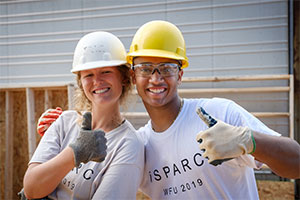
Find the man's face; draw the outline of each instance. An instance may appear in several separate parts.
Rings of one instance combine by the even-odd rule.
[[[162,106],[174,101],[178,98],[177,88],[181,81],[183,71],[179,69],[178,61],[172,59],[155,57],[138,57],[134,59],[134,78],[133,83],[135,83],[139,95],[142,99],[144,104],[146,107],[151,106],[157,107]]]

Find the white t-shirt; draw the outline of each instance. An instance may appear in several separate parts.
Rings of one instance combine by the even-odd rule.
[[[136,131],[128,121],[126,121],[115,129],[105,134],[107,141],[107,155],[104,161],[101,163],[91,161],[85,164],[81,163],[78,168],[73,168],[63,179],[54,192],[47,196],[52,199],[135,199],[137,190],[141,182],[144,164],[144,146],[141,140],[136,137]],[[57,155],[73,141],[79,136],[80,127],[77,122],[78,114],[74,111],[65,111],[49,128],[41,140],[30,162],[44,163]]]
[[[158,133],[153,131],[150,120],[146,126],[139,129],[138,133],[142,138],[145,144],[145,155],[146,159],[144,173],[141,190],[154,199],[259,199],[258,195],[253,168],[260,167],[252,155],[244,155],[216,166],[209,164],[206,159],[202,157],[202,153],[196,140],[196,135],[209,127],[202,121],[196,113],[196,107],[201,106],[212,116],[234,126],[246,126],[255,131],[262,133],[274,135],[280,135],[267,127],[261,122],[241,107],[229,100],[217,98],[211,99],[184,99],[184,104],[177,118],[174,122],[166,131]]]

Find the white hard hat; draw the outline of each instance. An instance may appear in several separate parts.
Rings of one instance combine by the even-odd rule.
[[[118,66],[127,63],[126,58],[126,51],[122,43],[117,37],[110,33],[101,31],[93,32],[86,35],[81,38],[78,43],[75,49],[72,68],[71,72],[75,73],[79,71],[97,68],[101,67],[105,67]]]

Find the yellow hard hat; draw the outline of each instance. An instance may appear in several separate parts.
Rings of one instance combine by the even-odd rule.
[[[131,44],[129,52],[127,55],[127,61],[129,64],[133,64],[133,58],[141,56],[152,57],[159,57],[168,58],[176,60],[180,60],[182,63],[182,68],[188,67],[188,59],[186,56],[186,51],[185,42],[181,32],[175,25],[169,22],[165,21],[155,20],[156,21],[151,21],[145,24],[139,28],[135,35]]]

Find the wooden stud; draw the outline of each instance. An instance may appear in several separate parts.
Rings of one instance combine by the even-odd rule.
[[[211,77],[184,77],[182,78],[182,82],[212,82],[231,81],[246,81],[269,80],[288,80],[290,76],[291,75],[287,75],[283,74],[284,75],[269,75],[245,76],[229,76]]]
[[[6,121],[5,125],[6,133],[6,139],[5,137],[6,142],[5,163],[5,199],[13,199],[13,130],[13,103],[13,99],[12,92],[8,91],[6,91],[6,108],[5,106],[6,111],[5,116],[6,114]]]
[[[212,88],[194,89],[178,89],[179,94],[194,94],[213,93],[263,93],[282,92],[289,92],[290,88],[288,87],[251,87],[247,88]]]
[[[42,90],[46,88],[50,88],[54,90],[59,90],[63,89],[64,90],[67,83],[65,82],[43,82],[41,83],[26,83],[19,85],[21,84],[16,84],[10,83],[6,85],[0,85],[0,90],[18,90],[26,88],[37,89]],[[70,82],[70,84],[75,84],[74,82]]]
[[[26,88],[26,85],[23,86],[25,87],[21,87],[13,86],[13,85],[9,87],[5,88],[5,86],[1,86],[0,89],[0,91],[24,91],[27,87],[31,88],[33,90],[40,90],[44,91],[46,87],[49,90],[65,90],[66,88],[66,84],[62,85],[53,86],[51,85],[47,86],[43,84],[39,85],[41,86],[31,86],[29,84]]]
[[[44,109],[45,111],[50,108],[52,108],[52,103],[51,98],[52,100],[52,91],[48,89],[45,89],[44,93],[45,97],[44,95],[45,98],[44,103]]]
[[[122,112],[124,113],[120,113],[126,118],[136,118],[134,117],[139,118],[144,118],[149,116],[147,112]]]
[[[278,86],[276,87],[259,87],[239,88],[203,88],[183,89],[178,89],[178,93],[181,94],[204,94],[223,93],[267,93],[288,92],[290,91],[290,88],[287,86],[281,86],[283,87]],[[136,89],[132,91],[132,95],[137,95],[137,91]]]
[[[35,105],[34,97],[34,93],[32,89],[30,88],[26,88],[26,99],[27,113],[27,117],[28,135],[28,146],[29,160],[30,160],[35,150],[36,146],[36,130],[35,119],[34,112],[35,114],[34,103]]]
[[[273,118],[288,117],[286,118],[290,117],[290,114],[288,112],[252,112],[250,113],[256,117],[261,118]]]
[[[73,110],[74,108],[74,100],[75,88],[73,84],[69,84],[67,87],[68,93],[68,108],[69,110]]]
[[[250,113],[256,117],[261,118],[275,118],[284,117],[288,117],[291,115],[287,112],[252,112]],[[146,112],[123,112],[122,115],[127,118],[145,118],[149,117],[148,113]]]
[[[290,84],[289,99],[289,112],[290,116],[289,120],[290,124],[289,128],[290,130],[290,138],[294,139],[294,79],[293,75],[290,75],[289,86]]]

